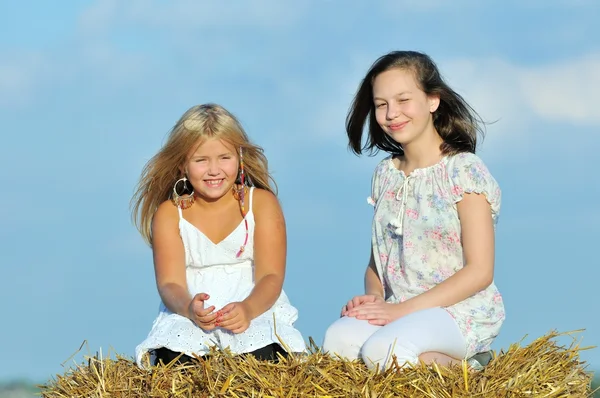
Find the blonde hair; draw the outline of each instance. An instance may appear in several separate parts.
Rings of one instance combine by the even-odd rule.
[[[237,118],[220,105],[214,104],[195,105],[185,112],[169,133],[167,141],[156,155],[147,162],[142,171],[140,179],[130,204],[134,224],[146,242],[152,247],[152,237],[151,228],[153,216],[160,205],[165,201],[170,199],[174,183],[182,177],[181,170],[186,162],[191,149],[198,146],[207,138],[219,138],[232,145],[239,157],[239,149],[243,148],[244,173],[250,180],[253,186],[266,190],[277,195],[277,185],[268,170],[268,163],[262,148],[252,143]]]

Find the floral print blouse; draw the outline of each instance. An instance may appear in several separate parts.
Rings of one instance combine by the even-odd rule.
[[[465,193],[483,194],[489,202],[495,228],[497,222],[501,203],[501,192],[497,183],[479,157],[471,153],[462,153],[445,157],[435,165],[415,170],[407,176],[395,166],[390,155],[376,166],[372,181],[372,193],[368,201],[375,209],[372,231],[373,254],[377,270],[384,287],[386,301],[394,303],[405,301],[426,291],[448,278],[464,266],[463,250],[461,240],[461,224],[458,216],[457,205]],[[488,287],[463,301],[445,308],[456,321],[467,342],[467,358],[478,352],[488,351],[505,318],[503,299],[493,282]]]

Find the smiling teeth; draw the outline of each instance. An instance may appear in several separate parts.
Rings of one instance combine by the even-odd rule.
[[[220,180],[214,180],[206,181],[208,185],[211,185],[216,186],[220,184],[223,180],[222,179]]]

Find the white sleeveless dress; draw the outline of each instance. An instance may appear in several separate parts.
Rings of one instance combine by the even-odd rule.
[[[293,326],[298,317],[298,310],[291,305],[283,289],[281,295],[271,309],[251,321],[249,328],[241,334],[235,334],[219,327],[207,333],[187,318],[170,312],[161,301],[159,308],[159,312],[146,339],[136,347],[135,355],[138,366],[143,367],[153,364],[155,358],[153,350],[162,347],[191,356],[195,354],[201,356],[207,354],[210,346],[216,346],[221,349],[227,348],[236,354],[251,352],[274,343],[280,343],[277,334],[292,352],[303,352],[307,347],[300,332]],[[246,216],[249,232],[248,242],[244,251],[240,257],[236,259],[236,254],[245,239],[245,228],[243,220],[224,240],[215,244],[191,223],[184,219],[180,208],[179,230],[185,249],[186,273],[188,289],[192,296],[198,293],[207,293],[211,298],[204,303],[206,307],[214,305],[217,311],[229,303],[243,301],[250,293],[254,286],[253,234],[255,225],[252,208],[253,186],[249,195],[249,211]]]

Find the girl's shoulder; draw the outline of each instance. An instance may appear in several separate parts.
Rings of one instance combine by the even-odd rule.
[[[475,154],[470,152],[463,152],[448,157],[446,164],[447,173],[451,180],[467,182],[465,180],[469,181],[474,180],[496,184],[495,179],[482,158]]]
[[[265,211],[271,211],[274,209],[279,209],[280,205],[277,196],[272,192],[266,189],[255,187],[249,189],[249,194],[251,195],[252,209],[253,213],[259,214]]]
[[[481,165],[485,167],[485,163],[479,156],[474,153],[470,152],[462,152],[448,156],[447,165],[457,167],[463,167],[473,165]]]
[[[450,183],[453,198],[455,202],[461,201],[465,193],[471,193],[484,194],[491,205],[495,216],[499,213],[502,193],[499,184],[490,172],[482,159],[474,153],[466,152],[450,156],[446,165],[447,177]]]
[[[153,220],[171,220],[179,218],[178,209],[170,199],[162,202],[158,207],[155,213],[154,212]]]
[[[374,174],[377,175],[384,173],[392,169],[394,155],[390,154],[388,154],[380,160],[376,165],[374,170]]]
[[[166,200],[159,205],[152,218],[151,228],[152,232],[153,240],[159,236],[163,237],[167,234],[178,233],[178,227],[180,219],[177,207],[173,204],[171,200]]]

